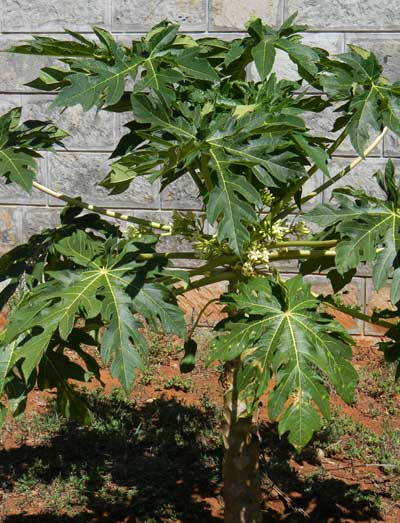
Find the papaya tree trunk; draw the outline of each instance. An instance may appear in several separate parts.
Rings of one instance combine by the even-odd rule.
[[[244,411],[245,407],[238,399],[238,392],[236,381],[238,362],[236,361],[225,365],[224,374],[224,420],[223,430],[224,452],[223,474],[224,484],[225,523],[261,523],[262,519],[261,510],[261,491],[259,467],[260,440],[255,420],[251,417],[240,417],[240,413]]]

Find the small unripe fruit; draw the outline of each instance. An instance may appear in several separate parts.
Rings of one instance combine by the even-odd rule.
[[[197,342],[192,339],[190,339],[185,342],[184,347],[184,355],[180,362],[180,369],[181,373],[188,373],[192,371],[195,367],[195,357],[197,350]]]

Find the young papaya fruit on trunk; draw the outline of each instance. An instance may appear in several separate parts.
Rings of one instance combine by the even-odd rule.
[[[184,355],[180,362],[180,369],[181,373],[188,373],[192,371],[195,367],[195,363],[196,357],[195,359],[197,349],[197,345],[196,341],[192,339],[188,339],[184,345]]]

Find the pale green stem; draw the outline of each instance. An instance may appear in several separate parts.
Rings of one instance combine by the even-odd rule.
[[[296,241],[276,242],[266,246],[268,247],[284,249],[288,247],[297,247],[301,246],[308,247],[312,247],[316,249],[324,249],[331,247],[335,247],[338,242],[337,240],[315,241],[304,241],[300,240]],[[220,266],[227,265],[231,266],[240,259],[234,255],[224,255],[216,258],[212,260],[200,267],[193,269],[190,273],[191,276],[202,275],[208,271]],[[282,259],[294,259],[299,256],[303,258],[313,252],[309,250],[293,250],[288,252],[282,251],[272,252],[270,256],[273,260],[278,256],[285,256]],[[326,252],[328,256],[334,251],[324,250],[317,250],[313,256],[314,257],[320,256],[321,257],[325,255]]]
[[[309,240],[311,241],[303,240],[289,240],[287,241],[275,242],[267,245],[267,247],[275,248],[298,247],[302,246],[306,247],[310,247],[318,249],[319,248],[325,248],[334,247],[338,244],[338,240],[333,240],[315,241]]]
[[[310,193],[301,199],[301,203],[302,205],[315,197],[321,193],[334,184],[350,172],[360,164],[375,148],[383,139],[388,130],[387,126],[382,131],[364,152],[363,156],[358,157],[346,167],[334,176]],[[296,210],[298,208],[296,206],[292,206],[284,211],[279,217],[282,218],[288,215]]]
[[[239,272],[229,271],[225,271],[223,272],[219,272],[203,278],[183,287],[176,289],[175,294],[180,295],[185,293],[191,290],[200,288],[221,281],[232,281],[240,278]],[[335,256],[336,254],[335,250],[317,250],[313,251],[309,250],[292,250],[294,251],[282,252],[272,252],[270,255],[270,261],[277,261],[287,259],[319,258],[326,256]],[[191,275],[193,275],[192,271]]]
[[[276,261],[288,259],[299,259],[312,258],[312,259],[324,257],[331,257],[336,256],[336,250],[333,248],[326,250],[321,249],[321,250],[316,249],[314,250],[305,249],[293,250],[288,250],[278,251],[270,253],[269,258],[270,261]],[[378,255],[385,248],[379,248],[375,250]]]
[[[40,191],[62,201],[80,208],[93,211],[99,214],[123,221],[129,222],[164,231],[170,232],[172,227],[170,225],[142,219],[127,215],[101,207],[90,204],[64,194],[55,191],[35,181],[34,181],[32,186]]]
[[[271,262],[274,261],[294,259],[311,259],[326,257],[332,257],[336,256],[336,251],[333,249],[329,250],[295,250],[284,252],[273,252],[269,255],[269,259]]]

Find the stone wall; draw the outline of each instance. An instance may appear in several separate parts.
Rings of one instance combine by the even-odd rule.
[[[294,11],[299,10],[299,21],[309,25],[309,31],[305,35],[306,42],[324,47],[334,53],[342,52],[349,42],[373,49],[384,63],[387,77],[392,80],[400,79],[400,0],[352,0],[89,0],[0,0],[0,49],[29,38],[31,34],[52,35],[63,32],[63,27],[87,33],[94,24],[110,29],[123,43],[141,33],[164,18],[179,22],[184,31],[194,34],[211,34],[231,38],[241,33],[245,22],[252,14],[261,17],[268,23],[277,24]],[[102,203],[107,194],[93,185],[104,176],[107,170],[108,155],[113,149],[122,131],[122,122],[119,115],[97,114],[93,111],[85,113],[78,107],[70,108],[61,115],[50,108],[51,96],[34,91],[23,84],[36,77],[39,68],[53,61],[20,55],[0,54],[0,114],[13,106],[23,105],[25,118],[50,118],[73,135],[66,142],[68,151],[45,157],[41,163],[40,180],[52,188],[71,194],[80,194],[93,203]],[[32,233],[57,222],[59,202],[37,192],[29,196],[11,186],[0,184],[0,253],[29,238]],[[194,186],[186,180],[169,187],[160,198],[157,187],[140,181],[127,193],[107,198],[107,205],[117,209],[128,210],[138,216],[151,216],[161,220],[169,218],[172,209],[199,209]],[[371,173],[384,165],[386,157],[400,157],[399,139],[389,134],[382,145],[347,179],[351,184],[365,186],[371,182]],[[360,303],[365,310],[370,310],[376,304],[382,305],[388,301],[388,288],[376,296],[367,273],[358,275],[346,291],[346,300]],[[333,162],[332,172],[346,164],[354,153],[346,142]],[[349,326],[355,334],[380,334],[374,329],[354,321]],[[284,75],[291,74],[290,65],[279,59],[276,71]],[[311,280],[321,291],[328,287],[322,276],[313,276]],[[185,304],[189,310],[203,300],[196,294],[192,300],[189,296]],[[327,117],[328,121],[314,121],[315,129],[324,129],[331,118]],[[294,265],[288,265],[285,270],[289,273],[295,271]],[[210,321],[216,318],[216,311],[210,311]]]

